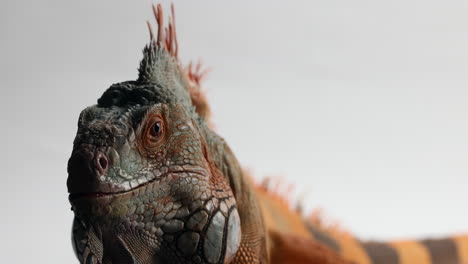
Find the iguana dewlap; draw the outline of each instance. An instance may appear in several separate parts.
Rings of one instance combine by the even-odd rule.
[[[328,263],[395,264],[399,263],[424,264],[436,263],[451,264],[468,263],[468,238],[463,236],[439,240],[405,241],[386,243],[362,242],[347,234],[323,227],[302,217],[265,188],[252,184],[225,141],[210,128],[208,103],[198,89],[202,74],[199,67],[184,69],[177,59],[178,50],[173,8],[168,27],[164,27],[162,10],[159,6],[153,9],[158,26],[157,33],[153,34],[150,24],[151,42],[144,49],[137,80],[112,84],[95,104],[83,110],[78,121],[78,129],[68,167],[68,181],[69,199],[75,216],[72,233],[74,249],[80,263],[124,264],[133,263],[233,263],[237,264],[258,263]]]

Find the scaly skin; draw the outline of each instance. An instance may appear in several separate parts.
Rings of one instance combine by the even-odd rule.
[[[73,239],[76,255],[81,263],[266,263],[265,235],[260,210],[236,159],[224,141],[208,127],[203,105],[195,101],[197,75],[193,72],[188,73],[181,68],[177,59],[177,45],[174,25],[170,23],[166,37],[163,32],[162,9],[154,9],[159,28],[157,37],[144,49],[144,57],[140,65],[138,80],[113,84],[94,105],[83,110],[78,121],[78,129],[68,167],[69,176],[67,182],[70,199],[75,216],[73,224]]]
[[[272,192],[250,182],[226,142],[209,128],[209,106],[199,90],[199,82],[202,75],[198,69],[183,70],[177,58],[178,50],[173,13],[168,28],[164,29],[161,6],[153,9],[158,25],[156,39],[150,27],[151,41],[144,49],[137,80],[118,83],[107,89],[96,104],[83,110],[78,121],[78,129],[68,167],[68,185],[69,198],[75,217],[73,222],[72,239],[75,252],[80,263],[92,264],[165,263],[231,263],[235,264],[268,263],[282,264],[295,263],[344,264],[354,263],[367,264],[453,264],[468,263],[468,237],[462,236],[442,240],[406,241],[387,243],[362,242],[345,233],[323,227],[313,222],[305,220]]]

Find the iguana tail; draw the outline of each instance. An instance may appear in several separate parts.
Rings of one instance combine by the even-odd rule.
[[[361,264],[454,264],[464,264],[468,263],[468,236],[457,236],[440,239],[413,240],[384,242],[363,242],[352,238],[336,237],[331,236],[328,240],[333,240],[338,246],[338,252],[345,258]]]
[[[364,241],[359,240],[348,233],[332,227],[331,228],[325,227],[316,217],[305,220],[305,224],[314,238],[330,248],[337,252],[345,258],[359,264],[468,264],[468,235],[461,235],[438,239],[412,240],[402,240],[386,242]]]

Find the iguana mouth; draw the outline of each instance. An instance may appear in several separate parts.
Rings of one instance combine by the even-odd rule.
[[[197,169],[177,170],[169,171],[140,184],[132,188],[127,190],[123,190],[112,192],[97,191],[95,192],[73,192],[69,194],[69,200],[71,201],[83,198],[92,199],[97,199],[109,197],[118,195],[127,194],[134,192],[135,194],[140,189],[144,188],[144,187],[162,179],[169,176],[177,177],[181,177],[181,174],[196,174],[202,177],[207,177],[209,173],[206,169],[200,167]]]
[[[163,177],[165,177],[169,174],[173,173],[174,172],[170,172],[154,178],[137,186],[133,188],[128,190],[124,190],[113,192],[104,192],[100,191],[94,192],[84,192],[70,193],[69,195],[69,199],[70,201],[82,198],[86,198],[97,199],[105,197],[115,196],[116,195],[134,192],[143,187],[150,184]]]
[[[73,193],[69,194],[69,199],[70,201],[82,198],[99,199],[97,198],[107,197],[120,194],[132,192],[134,190],[128,190],[130,191],[113,192],[115,193],[98,192],[80,193]]]
[[[97,198],[106,196],[116,194],[114,193],[109,193],[98,192],[94,193],[73,193],[69,194],[69,199],[72,200],[84,197],[87,198]]]

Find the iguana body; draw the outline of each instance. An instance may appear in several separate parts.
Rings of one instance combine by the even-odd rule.
[[[78,121],[78,130],[68,168],[69,175],[67,184],[75,219],[73,225],[73,241],[76,254],[81,263],[231,263],[239,264],[256,263],[361,263],[461,263],[468,259],[464,252],[468,252],[467,238],[429,242],[424,247],[412,241],[386,246],[382,244],[362,244],[348,235],[323,228],[303,218],[262,187],[252,184],[225,141],[210,128],[208,104],[199,90],[200,72],[196,69],[183,70],[177,58],[178,49],[173,14],[168,27],[164,29],[162,10],[159,6],[153,9],[158,25],[158,34],[153,34],[150,26],[151,42],[144,50],[144,57],[140,65],[138,79],[112,85],[94,105],[83,110]]]

